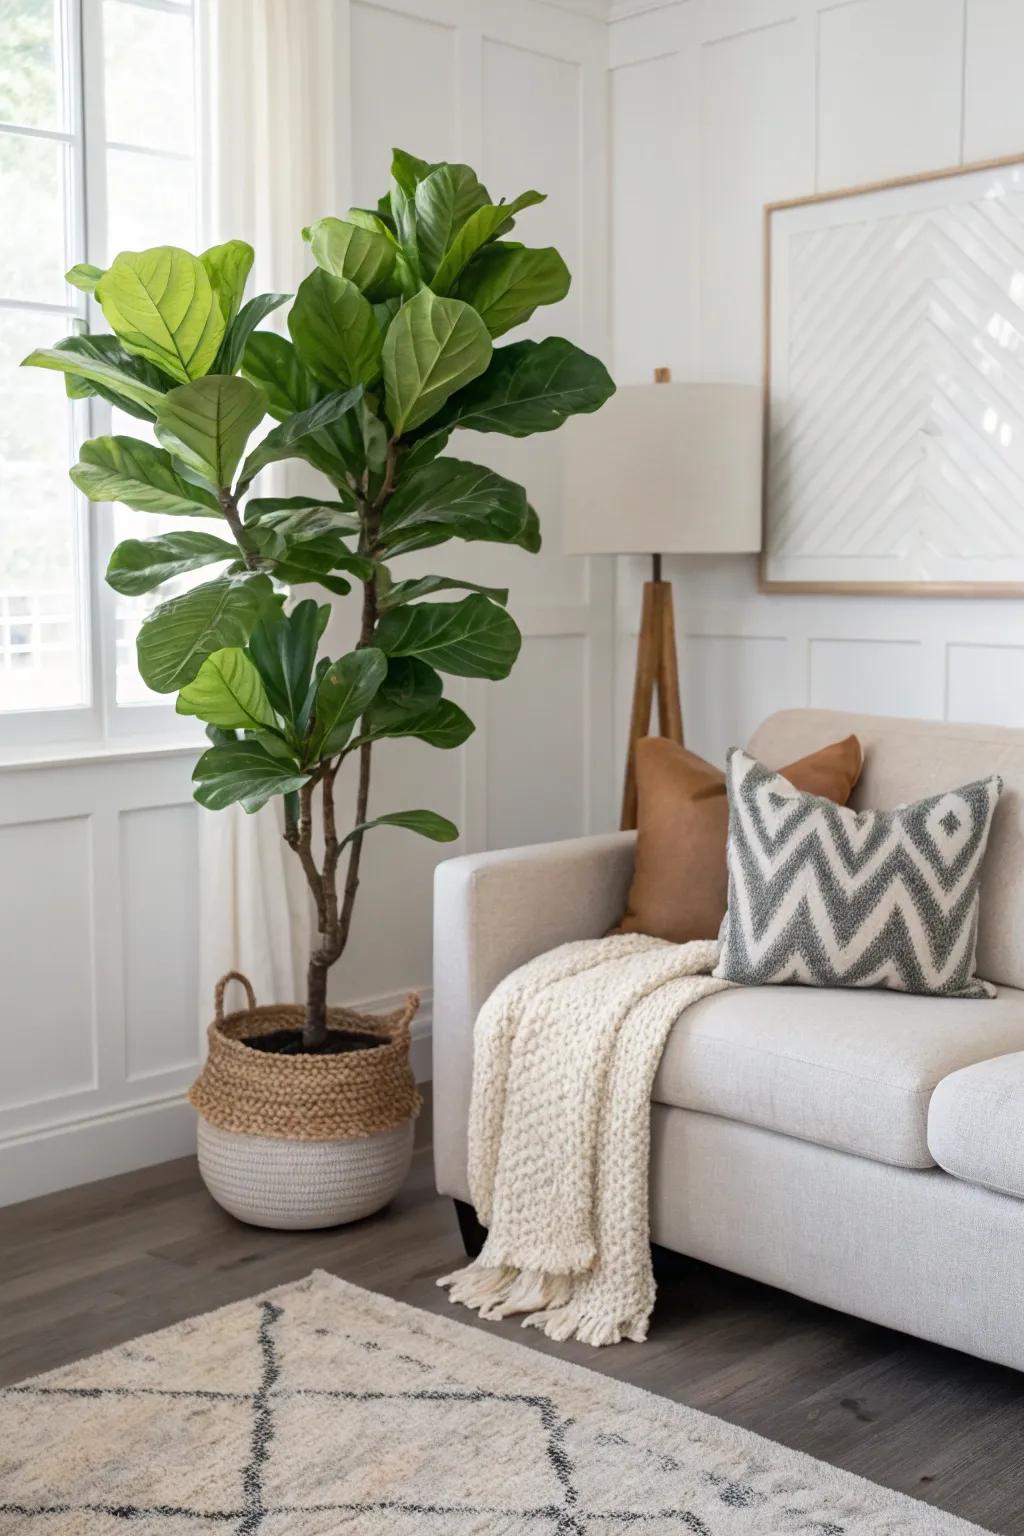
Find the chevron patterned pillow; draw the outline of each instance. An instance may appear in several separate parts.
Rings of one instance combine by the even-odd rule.
[[[974,976],[980,869],[1003,780],[995,775],[891,811],[855,811],[799,790],[738,748],[729,753],[728,910],[721,929],[722,952],[714,975],[747,985],[796,983],[820,987],[874,987],[953,997],[995,996],[995,988]]]

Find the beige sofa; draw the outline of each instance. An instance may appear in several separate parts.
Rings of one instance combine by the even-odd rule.
[[[702,1001],[682,1015],[667,1044],[652,1096],[651,1229],[654,1242],[864,1318],[1016,1367],[1024,1367],[1024,731],[801,710],[772,715],[755,733],[749,750],[775,768],[853,730],[865,746],[865,769],[852,804],[885,809],[997,771],[1005,780],[983,873],[978,953],[978,973],[1000,985],[996,1000],[931,999],[881,991],[827,991],[796,987],[729,990]],[[435,902],[434,1114],[437,1189],[458,1201],[468,1247],[475,1238],[466,1169],[466,1133],[475,1013],[498,980],[526,960],[566,940],[599,935],[621,914],[631,873],[633,834],[614,834],[450,860],[437,870]]]

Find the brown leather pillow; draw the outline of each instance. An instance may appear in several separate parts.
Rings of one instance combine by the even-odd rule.
[[[626,911],[617,931],[649,934],[675,942],[716,938],[727,906],[727,870],[728,802],[724,773],[672,741],[651,736],[637,742],[638,832],[635,868]],[[779,770],[797,789],[827,798],[844,806],[860,775],[864,756],[858,739],[852,735]]]

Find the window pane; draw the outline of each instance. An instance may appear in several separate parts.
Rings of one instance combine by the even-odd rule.
[[[107,149],[107,251],[110,258],[123,249],[135,250],[171,243],[193,250],[199,245],[196,170],[192,156],[194,143],[195,89],[192,12],[187,4],[176,10],[140,5],[128,0],[103,0],[106,122]],[[168,696],[150,693],[138,675],[135,652],[138,629],[148,613],[164,601],[215,574],[200,569],[139,597],[115,596],[116,700],[118,705],[154,704],[168,707]],[[160,517],[132,511],[119,505],[114,508],[114,539],[145,538],[194,526],[210,532],[210,521]],[[114,410],[112,431],[138,437],[152,437],[149,427]]]
[[[61,36],[60,0],[0,0],[0,120],[38,128],[62,130],[66,127],[65,101],[61,78],[61,52],[58,40]]]
[[[180,13],[141,6],[126,0],[105,0],[103,15],[106,74],[105,85],[106,132],[109,141],[167,150],[183,156],[192,154],[194,130],[193,26],[190,11]]]
[[[59,380],[47,372],[17,368],[30,348],[52,338],[54,315],[0,310],[0,711],[66,707],[87,703],[84,631],[84,586],[76,496],[66,475],[72,457],[70,407]]]
[[[66,246],[68,147],[61,143],[0,132],[0,205],[5,215],[0,221],[0,297],[67,304],[70,292],[62,276],[70,263]]]
[[[156,245],[171,244],[194,250],[196,243],[196,198],[194,164],[121,149],[108,152],[108,202],[109,224],[107,247],[111,259],[122,250],[142,250]]]

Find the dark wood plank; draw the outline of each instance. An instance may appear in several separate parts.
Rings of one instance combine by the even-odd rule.
[[[484,1325],[463,1308],[452,1311],[459,1322],[501,1332],[527,1347],[560,1356],[681,1401],[963,1516],[1003,1536],[1024,1536],[1024,1376],[858,1321],[691,1260],[659,1265],[659,1300],[649,1342],[596,1351],[580,1344],[557,1346],[514,1322]],[[435,1279],[465,1261],[453,1206],[433,1193],[429,1154],[420,1152],[405,1190],[386,1212],[352,1226],[319,1233],[280,1233],[242,1226],[214,1205],[203,1188],[193,1159],[183,1159],[0,1211],[0,1383],[11,1382],[304,1275],[316,1266],[433,1312],[452,1310]]]

